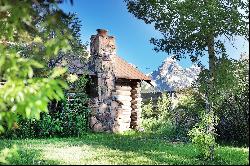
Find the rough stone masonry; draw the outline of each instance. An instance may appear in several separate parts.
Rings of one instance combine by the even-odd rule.
[[[141,104],[140,91],[140,81],[145,80],[150,81],[150,79],[133,67],[116,55],[115,37],[107,35],[107,31],[102,29],[97,29],[97,34],[91,36],[90,51],[91,56],[90,59],[89,68],[95,75],[96,81],[94,85],[97,93],[94,98],[92,96],[90,105],[91,109],[90,127],[91,127],[93,131],[100,132],[120,132],[128,130],[132,128],[138,129],[140,125]]]

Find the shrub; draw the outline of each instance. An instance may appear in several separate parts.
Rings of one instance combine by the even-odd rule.
[[[201,97],[198,93],[191,89],[185,89],[187,90],[180,92],[180,96],[177,100],[177,102],[170,115],[173,123],[175,127],[175,134],[177,139],[186,140],[188,139],[188,131],[193,128],[194,125],[199,121],[201,113],[204,111],[204,106],[205,108],[204,102]]]
[[[164,93],[163,92],[162,97],[159,97],[157,103],[157,109],[158,117],[163,118],[169,119],[171,109],[172,109],[171,101],[169,95],[170,94]]]
[[[212,108],[216,116],[220,119],[217,126],[215,126],[218,134],[217,139],[220,141],[224,142],[241,144],[245,144],[249,145],[249,87],[249,60],[245,59],[237,60],[229,59],[225,56],[223,56],[217,60],[216,65],[215,77],[213,81],[213,89],[207,89],[207,82],[209,74],[208,70],[203,70],[200,74],[197,83],[196,87],[198,87],[200,93],[207,93],[212,104]]]
[[[171,138],[169,139],[173,138],[174,135],[173,130],[174,129],[172,124],[170,120],[171,102],[168,95],[167,94],[163,94],[162,97],[160,97],[158,98],[156,110],[153,110],[153,108],[152,99],[150,99],[148,103],[144,103],[142,109],[142,125],[146,132],[152,133],[166,137]]]
[[[240,144],[240,145],[244,144],[248,146],[249,146],[249,106],[248,91],[243,92],[245,93],[232,94],[232,96],[228,97],[222,104],[218,109],[217,114],[219,118],[218,126],[216,126],[218,135],[217,139],[219,141],[234,144]]]
[[[84,133],[88,130],[88,123],[89,113],[90,111],[88,107],[87,107],[86,101],[83,101],[87,99],[85,95],[87,95],[82,93],[77,93],[74,98],[73,102],[67,103],[65,101],[65,107],[63,111],[59,116],[62,121],[62,125],[63,129],[62,135],[67,136],[78,136]]]
[[[18,121],[18,128],[7,132],[3,135],[6,138],[30,138],[43,137],[47,137],[60,136],[58,137],[67,136],[65,137],[74,136],[79,136],[87,132],[88,128],[88,117],[89,109],[86,107],[82,107],[81,110],[79,105],[76,106],[79,110],[75,109],[71,109],[66,106],[64,110],[60,112],[53,113],[53,114],[49,113],[45,113],[41,114],[41,116],[40,120],[31,119],[31,120],[20,118]]]
[[[14,145],[10,148],[5,148],[1,150],[0,151],[0,165],[5,165],[10,164],[9,161],[10,160],[18,156],[18,149],[16,145]]]
[[[75,88],[79,92],[70,93],[66,92],[65,95],[71,99],[69,100],[65,100],[61,103],[52,104],[49,113],[42,113],[40,119],[41,120],[29,119],[24,119],[20,116],[19,116],[16,129],[11,130],[6,132],[2,137],[9,138],[28,138],[43,137],[47,137],[60,136],[58,137],[67,136],[65,137],[74,136],[79,136],[85,133],[88,129],[88,125],[89,109],[87,105],[88,98],[85,92],[85,86],[88,80],[84,77],[80,77],[78,81],[75,82]],[[81,88],[77,88],[78,85]],[[71,97],[68,96],[71,95]]]
[[[154,113],[153,106],[152,97],[148,102],[142,103],[142,118],[145,119],[149,118],[154,117]]]
[[[175,136],[174,127],[170,120],[164,119],[149,118],[147,119],[143,119],[142,121],[142,125],[146,132],[156,134],[154,135],[163,136],[166,138],[166,137],[170,139],[174,139]]]
[[[206,159],[210,159],[212,160],[214,156],[214,147],[217,145],[215,141],[215,133],[213,132],[208,132],[207,130],[207,126],[212,125],[210,124],[216,125],[216,118],[213,114],[209,113],[205,114],[203,114],[200,122],[195,125],[188,133],[192,141],[196,146],[196,147],[200,152],[202,158]]]

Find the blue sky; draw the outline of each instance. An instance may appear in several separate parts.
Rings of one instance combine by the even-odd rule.
[[[82,26],[81,33],[83,42],[90,42],[90,36],[96,33],[96,29],[107,29],[109,34],[116,38],[117,54],[127,61],[127,62],[132,63],[145,73],[148,73],[156,69],[162,62],[166,57],[171,56],[163,52],[157,53],[153,50],[154,45],[150,44],[149,40],[152,37],[161,37],[161,34],[154,29],[153,25],[146,24],[141,20],[139,20],[129,13],[123,0],[74,0],[73,7],[69,2],[69,0],[59,6],[66,12],[75,12],[78,16],[82,22]],[[232,47],[230,44],[226,44],[230,57],[238,59],[241,52],[248,52],[249,43],[240,38],[239,37],[235,44],[236,48]],[[182,67],[188,67],[193,63],[187,58],[179,62]],[[202,62],[203,64],[207,64],[207,59],[203,57]]]

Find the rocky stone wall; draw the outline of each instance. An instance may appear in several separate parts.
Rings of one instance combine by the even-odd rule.
[[[89,66],[91,71],[96,74],[97,78],[97,83],[96,87],[98,92],[97,97],[91,99],[91,103],[90,104],[91,110],[90,127],[95,131],[100,132],[105,131],[109,132],[113,130],[115,116],[116,110],[119,105],[119,103],[114,100],[112,96],[112,92],[115,88],[115,74],[114,76],[112,57],[116,54],[115,43],[114,37],[107,35],[107,31],[99,29],[97,30],[98,34],[96,35],[92,35],[91,38],[90,49],[91,53],[91,57]]]

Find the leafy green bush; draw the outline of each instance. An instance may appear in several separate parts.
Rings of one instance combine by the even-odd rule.
[[[188,131],[199,121],[201,113],[204,111],[204,102],[201,97],[198,93],[191,89],[187,89],[179,93],[180,97],[177,100],[177,101],[170,115],[173,123],[175,127],[175,131],[176,137],[177,139],[186,140],[188,139]]]
[[[247,59],[243,60],[237,60],[229,59],[226,57],[222,57],[217,60],[217,69],[215,73],[216,76],[213,81],[214,89],[209,91],[210,95],[210,99],[213,104],[213,108],[215,115],[219,118],[218,125],[219,126],[215,126],[218,135],[216,140],[230,143],[245,144],[249,145],[249,88],[249,64]],[[200,75],[197,83],[200,93],[206,93],[207,89],[207,83],[208,71],[204,70]]]
[[[72,103],[65,103],[65,107],[63,111],[59,116],[62,122],[62,129],[63,127],[62,135],[67,136],[78,136],[87,131],[89,126],[88,127],[88,123],[89,113],[90,111],[86,104],[86,98],[86,94],[76,94]]]
[[[152,133],[166,137],[170,138],[170,139],[174,137],[174,128],[172,122],[170,121],[171,101],[168,94],[163,93],[162,97],[159,97],[157,103],[157,110],[155,110],[153,109],[152,98],[148,103],[144,103],[142,109],[142,125],[146,132]]]
[[[88,128],[88,116],[89,110],[88,107],[77,110],[72,110],[68,108],[60,112],[52,113],[54,114],[46,113],[42,113],[41,116],[40,120],[31,119],[26,119],[20,118],[17,123],[18,127],[15,129],[7,132],[3,134],[3,137],[8,138],[35,138],[59,136],[60,137],[65,136],[63,137],[79,136],[87,132]]]
[[[200,122],[196,124],[194,128],[191,129],[188,133],[192,141],[196,146],[196,147],[200,152],[202,158],[206,159],[210,159],[212,160],[214,156],[214,147],[217,145],[215,141],[215,133],[213,132],[208,132],[207,127],[208,126],[211,124],[216,125],[216,118],[213,114],[209,113],[210,114],[203,114]]]
[[[0,151],[0,165],[10,164],[9,161],[10,160],[13,158],[16,158],[14,157],[18,156],[18,149],[16,145],[14,145],[10,148],[5,148],[1,150]]]
[[[155,101],[152,100],[152,98],[148,99],[142,103],[142,117],[145,118],[154,118],[158,119],[163,116],[168,117],[169,115],[169,111],[171,110],[172,106],[170,98],[168,93],[162,93],[162,96],[157,98],[159,99]]]
[[[248,98],[249,92],[246,91],[245,94],[233,94],[232,96],[226,99],[218,110],[217,114],[219,118],[218,126],[216,126],[217,130],[218,137],[217,138],[218,141],[233,144],[240,144],[240,145],[244,144],[248,146],[249,146],[249,100]],[[240,98],[240,95],[244,96]]]
[[[145,130],[145,132],[150,133],[151,133],[155,134],[159,136],[163,136],[169,138],[169,139],[173,139],[175,138],[175,134],[174,127],[171,121],[164,119],[149,118],[147,119],[143,119],[142,121],[142,125]]]
[[[41,112],[48,112],[47,106],[50,101],[54,99],[58,100],[63,99],[63,90],[67,88],[67,85],[57,77],[61,75],[65,72],[65,69],[59,68],[52,70],[47,68],[44,61],[56,56],[59,51],[65,53],[71,50],[70,43],[70,39],[74,40],[70,31],[65,24],[60,18],[64,18],[68,15],[57,7],[58,1],[56,2],[38,1],[40,2],[28,1],[17,2],[5,0],[1,0],[0,6],[1,10],[0,27],[0,81],[5,83],[0,88],[0,133],[4,132],[6,128],[11,128],[16,121],[18,114],[29,119],[36,118],[38,120]],[[44,71],[46,71],[46,75],[43,75]]]
[[[145,102],[146,103],[142,103],[142,118],[146,119],[154,116],[153,104],[152,99],[152,97],[150,100]]]
[[[205,95],[207,99],[206,113],[203,116],[201,120],[189,133],[193,143],[197,145],[201,151],[202,157],[206,159],[212,159],[214,158],[216,134],[219,133],[219,138],[230,138],[231,140],[237,138],[234,141],[240,142],[245,141],[249,143],[247,138],[249,138],[248,134],[249,132],[248,121],[249,117],[248,111],[249,103],[247,94],[249,90],[248,83],[249,74],[248,69],[249,68],[248,63],[243,60],[238,61],[236,60],[229,59],[224,55],[216,60],[216,68],[213,80],[210,80],[210,73],[206,68],[201,72],[197,81],[197,87],[200,93]],[[218,124],[218,117],[220,118],[219,125]],[[227,132],[228,130],[232,129],[232,132]],[[238,139],[240,138],[245,138],[242,140]],[[208,86],[208,82],[211,86]]]
[[[169,119],[170,115],[170,112],[172,108],[172,105],[169,94],[165,93],[163,93],[161,97],[158,98],[157,105],[157,111],[158,117],[163,118]]]
[[[52,106],[49,113],[42,113],[40,119],[41,120],[29,119],[25,119],[20,116],[19,117],[15,128],[6,132],[2,137],[9,138],[30,138],[43,137],[64,136],[68,137],[73,136],[79,136],[85,133],[88,129],[88,125],[89,111],[90,111],[87,105],[88,98],[85,92],[85,87],[87,83],[88,79],[83,76],[78,78],[78,80],[72,84],[76,90],[80,92],[74,92],[72,97],[71,95],[71,100],[65,100],[61,103],[57,103],[57,105],[63,105],[57,108]],[[69,95],[66,91],[65,97]]]
[[[223,73],[217,76],[220,77],[216,80],[216,84],[219,93],[218,94],[219,97],[216,97],[216,114],[220,120],[217,127],[216,125],[218,136],[218,140],[225,142],[239,144],[244,144],[249,145],[249,60],[245,59],[246,60],[239,60],[221,59],[218,64],[218,73]]]
[[[146,131],[158,133],[168,135],[172,138],[184,141],[188,141],[188,132],[199,120],[201,114],[204,110],[205,105],[204,101],[198,93],[191,89],[186,89],[186,90],[179,92],[179,98],[175,99],[175,101],[171,100],[168,94],[164,93],[158,98],[157,105],[155,111],[153,108],[153,103],[151,98],[148,103],[146,101],[143,105],[142,110],[142,118],[143,116],[142,125]]]

